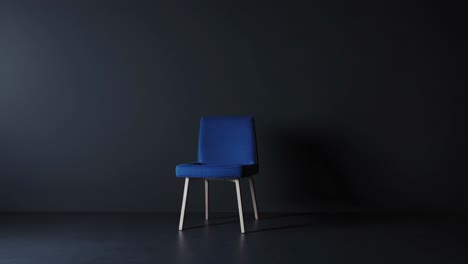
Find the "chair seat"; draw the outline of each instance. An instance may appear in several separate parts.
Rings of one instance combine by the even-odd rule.
[[[236,165],[230,164],[226,165],[218,164],[205,164],[196,162],[198,163],[181,164],[176,166],[176,177],[202,178],[236,178],[247,177],[257,173],[258,171],[258,165]]]

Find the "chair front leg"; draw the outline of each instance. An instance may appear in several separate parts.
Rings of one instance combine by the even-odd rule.
[[[244,224],[243,214],[242,205],[242,201],[240,189],[239,179],[235,179],[237,180],[234,180],[236,187],[237,199],[238,203],[239,217],[240,223],[241,233],[245,233]]]
[[[184,217],[185,213],[186,206],[186,202],[188,194],[189,184],[189,179],[187,176],[185,179],[184,191],[183,195],[182,206],[181,210],[179,226],[179,230],[183,230]]]

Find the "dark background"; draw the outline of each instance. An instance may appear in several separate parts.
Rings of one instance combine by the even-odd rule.
[[[258,202],[261,211],[297,211],[338,210],[350,208],[381,210],[441,211],[468,209],[466,102],[466,19],[462,7],[445,2],[444,6],[427,2],[369,1],[311,1],[307,4],[291,1],[262,3],[179,1],[167,2],[106,1],[0,1],[0,211],[176,211],[180,209],[183,181],[174,177],[175,164],[195,161],[199,118],[203,115],[255,115],[261,171],[256,178]],[[213,211],[235,211],[235,191],[231,183],[214,183],[212,189]],[[190,210],[202,210],[203,197],[201,183],[194,183],[189,202]],[[246,191],[244,206],[251,206]]]

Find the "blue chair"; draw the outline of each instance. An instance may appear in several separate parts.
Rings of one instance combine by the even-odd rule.
[[[185,182],[179,226],[179,230],[183,230],[184,218],[190,179],[200,179],[204,180],[205,186],[205,219],[208,220],[209,197],[208,192],[209,180],[222,180],[234,182],[236,187],[240,223],[241,233],[245,233],[243,216],[242,203],[240,188],[240,179],[245,178],[249,180],[254,212],[256,221],[258,218],[258,214],[253,180],[252,176],[258,173],[259,169],[257,156],[256,137],[253,117],[247,116],[225,117],[202,117],[200,121],[198,152],[198,161],[194,163],[176,165],[176,177],[185,178]]]

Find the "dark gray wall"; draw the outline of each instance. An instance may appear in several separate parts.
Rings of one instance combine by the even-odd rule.
[[[259,205],[265,211],[308,211],[344,205],[383,209],[468,209],[465,100],[463,92],[466,86],[466,33],[463,29],[466,19],[458,7],[449,8],[425,3],[357,1],[315,1],[306,5],[295,2],[252,4],[189,1],[172,3],[81,1],[1,1],[0,9],[0,211],[175,211],[179,209],[183,182],[174,176],[174,165],[195,160],[199,117],[203,115],[256,115],[261,173],[256,177]],[[214,210],[235,210],[234,187],[227,183],[213,183]],[[202,210],[201,183],[193,185],[191,210]]]

